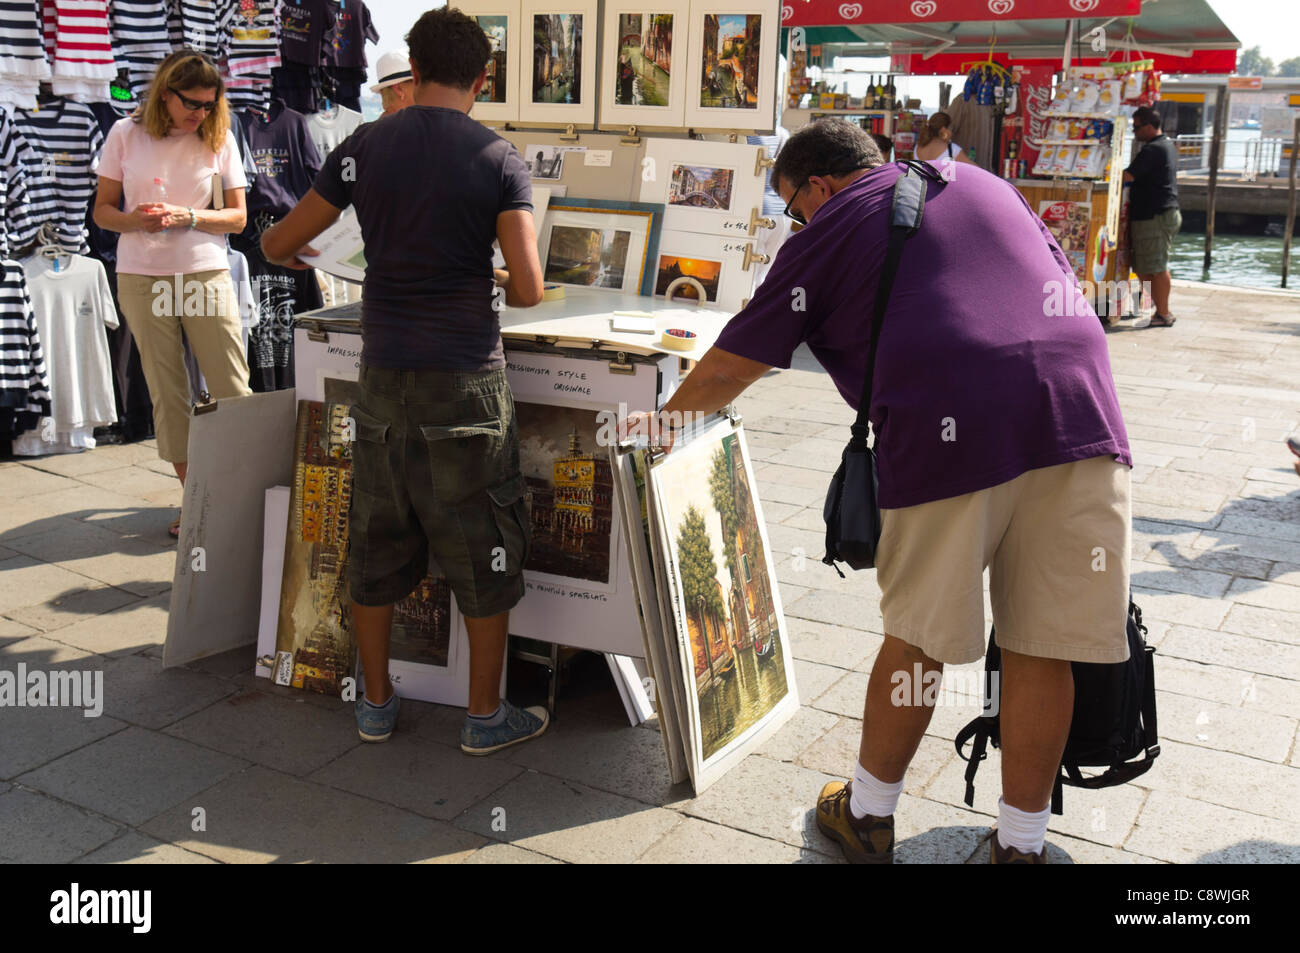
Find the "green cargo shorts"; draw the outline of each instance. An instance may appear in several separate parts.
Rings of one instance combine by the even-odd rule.
[[[412,592],[427,572],[432,553],[466,617],[490,617],[514,607],[524,594],[523,565],[528,555],[530,536],[512,395],[503,370],[478,372],[404,371],[362,366],[359,382],[362,397],[350,410],[355,426],[348,562],[350,595],[359,605],[380,606],[396,603]]]
[[[1131,234],[1133,245],[1133,266],[1138,275],[1157,275],[1169,270],[1169,256],[1174,239],[1180,230],[1182,221],[1179,209],[1175,207],[1159,213],[1150,220],[1132,220],[1131,225]]]

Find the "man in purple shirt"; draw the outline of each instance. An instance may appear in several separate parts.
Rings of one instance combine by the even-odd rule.
[[[1079,292],[1071,267],[1046,229],[1011,185],[973,165],[961,165],[943,181],[929,182],[922,227],[906,244],[879,340],[870,416],[876,440],[883,525],[877,560],[885,638],[869,679],[859,760],[852,781],[828,783],[818,799],[818,823],[854,862],[890,862],[893,850],[893,816],[906,771],[933,714],[933,699],[910,681],[983,656],[983,569],[990,569],[992,607],[1004,671],[1001,699],[1003,790],[992,861],[1042,863],[1050,797],[1073,714],[1072,661],[1125,661],[1130,547],[1129,450],[1111,374],[1103,328]],[[787,240],[750,304],[736,315],[659,415],[667,423],[690,411],[711,412],[728,403],[771,367],[789,368],[794,349],[805,342],[855,410],[862,396],[873,303],[887,244],[890,207],[901,164],[885,164],[868,134],[849,123],[824,119],[794,135],[778,155],[771,176],[792,218],[807,225]]]

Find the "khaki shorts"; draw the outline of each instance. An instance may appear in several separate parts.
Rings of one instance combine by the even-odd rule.
[[[1173,242],[1181,227],[1181,216],[1179,208],[1170,208],[1147,220],[1133,220],[1130,227],[1133,246],[1133,266],[1138,275],[1157,275],[1169,270],[1169,257]]]
[[[512,395],[503,370],[472,373],[380,369],[363,366],[359,378],[362,399],[351,408],[356,438],[352,451],[353,480],[349,524],[349,587],[352,598],[363,606],[393,605],[411,593],[428,572],[431,553],[457,599],[458,611],[470,618],[492,617],[513,607],[524,595],[523,567],[530,545],[530,520],[526,505]]]
[[[1026,655],[1086,662],[1114,663],[1128,659],[1126,634],[1131,536],[1130,469],[1109,455],[1033,470],[990,489],[909,507],[885,510],[877,561],[884,632],[917,647],[934,660],[951,664],[974,663],[986,652],[982,570],[989,568],[993,619],[999,647]]]

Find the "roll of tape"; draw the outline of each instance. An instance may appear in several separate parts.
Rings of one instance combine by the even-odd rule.
[[[661,340],[661,346],[670,350],[684,351],[693,349],[697,337],[695,333],[684,329],[672,328],[664,331]]]
[[[564,300],[566,296],[564,286],[557,284],[544,284],[543,299],[545,301]]]

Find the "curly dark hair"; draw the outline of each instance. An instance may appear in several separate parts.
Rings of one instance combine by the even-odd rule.
[[[468,91],[485,68],[491,55],[490,43],[475,18],[449,6],[427,11],[417,21],[405,38],[410,55],[421,82],[432,82]]]
[[[772,187],[776,189],[780,179],[784,179],[795,188],[811,175],[840,175],[859,169],[870,169],[884,164],[884,158],[872,137],[858,125],[836,118],[825,118],[816,121],[791,136],[777,154],[771,174]]]

